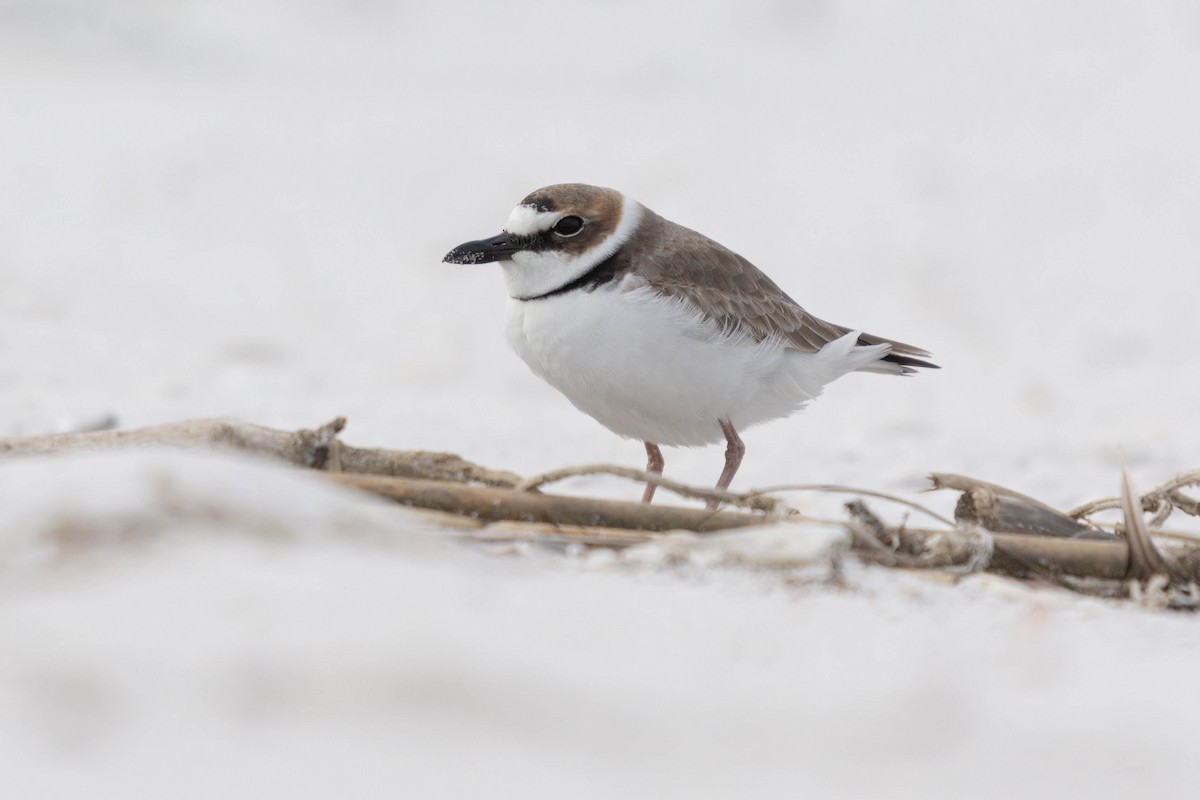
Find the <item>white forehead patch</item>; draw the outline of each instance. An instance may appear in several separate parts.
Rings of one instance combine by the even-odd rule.
[[[542,212],[532,205],[519,205],[512,210],[504,228],[505,232],[517,236],[528,236],[547,231],[559,219],[560,215],[554,212]]]

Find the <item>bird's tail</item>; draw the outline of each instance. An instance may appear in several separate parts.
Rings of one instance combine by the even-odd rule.
[[[856,349],[865,353],[883,353],[866,362],[863,366],[855,367],[857,371],[904,375],[915,373],[918,368],[939,369],[938,365],[922,359],[930,357],[930,353],[920,348],[900,342],[869,334],[857,333]]]

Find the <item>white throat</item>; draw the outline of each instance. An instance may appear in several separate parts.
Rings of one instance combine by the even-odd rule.
[[[500,262],[509,296],[518,299],[526,299],[541,296],[576,280],[616,253],[636,231],[642,217],[642,206],[635,200],[625,196],[617,227],[591,250],[572,257],[555,251],[515,253],[511,259]],[[539,212],[531,206],[518,206],[513,210],[505,230],[514,235],[532,235],[546,231],[562,216],[553,212]]]

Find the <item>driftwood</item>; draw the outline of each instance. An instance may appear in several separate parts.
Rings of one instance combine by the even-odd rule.
[[[900,567],[930,569],[960,574],[986,570],[1019,578],[1046,580],[1079,591],[1105,596],[1138,596],[1162,574],[1169,579],[1159,587],[1163,605],[1191,608],[1196,604],[1190,587],[1200,579],[1200,548],[1181,549],[1165,558],[1158,549],[1160,569],[1136,567],[1139,558],[1125,541],[1033,535],[1028,532],[990,531],[978,525],[944,529],[889,527],[880,522],[861,502],[851,503],[851,519],[845,525],[860,556],[871,562]],[[665,531],[678,529],[704,533],[733,530],[772,523],[770,516],[733,512],[709,512],[702,509],[540,494],[394,478],[343,475],[331,477],[338,482],[376,493],[410,506],[462,514],[485,524],[464,536],[481,541],[526,541],[549,545],[566,544],[618,548],[650,541]]]
[[[741,513],[714,511],[661,504],[657,505],[460,485],[445,481],[416,480],[376,476],[343,474],[330,476],[337,482],[383,496],[409,506],[457,513],[490,522],[505,520],[510,521],[662,532],[681,529],[702,533],[763,524],[768,520],[762,516]]]
[[[1022,565],[1100,577],[1126,578],[1146,581],[1155,576],[1163,576],[1175,584],[1200,580],[1200,574],[1193,565],[1197,548],[1188,548],[1175,555],[1165,555],[1154,542],[1150,527],[1143,516],[1143,511],[1155,511],[1155,519],[1166,519],[1160,507],[1181,484],[1169,483],[1144,496],[1135,495],[1126,473],[1122,470],[1122,497],[1080,507],[1089,513],[1119,506],[1123,514],[1122,536],[1077,522],[1074,517],[1085,518],[1081,513],[1064,514],[1032,498],[999,486],[959,475],[937,473],[929,475],[934,489],[954,489],[963,492],[956,508],[956,520],[963,524],[977,524],[997,534],[1016,533],[1039,537],[1100,540],[1094,544],[1113,543],[1118,548],[1107,553],[1121,552],[1121,571],[1117,573],[1118,560],[1114,556],[1100,557],[1106,548],[1080,547],[1078,540],[1059,550],[1050,561],[1021,559],[1031,553],[1008,553],[1018,568]],[[1086,572],[1063,568],[1071,558],[1088,568]],[[1024,550],[1024,539],[1017,543]]]
[[[312,430],[284,431],[234,420],[200,419],[129,430],[110,430],[37,436],[0,438],[0,457],[43,454],[68,451],[92,451],[154,446],[200,449],[229,449],[253,453],[306,467],[337,472],[396,476],[483,484],[493,486],[515,486],[520,478],[512,473],[487,469],[452,454],[426,451],[402,451],[352,447],[341,442],[338,435],[346,426],[346,418],[341,417]]]
[[[1125,541],[1034,535],[1027,531],[991,531],[980,525],[943,529],[887,527],[859,502],[849,504],[852,520],[847,526],[859,551],[870,561],[896,566],[967,572],[985,569],[1017,577],[1055,579],[1070,577],[1120,581],[1162,574],[1186,584],[1200,580],[1200,549],[1186,549],[1167,560],[1150,541],[1149,551],[1159,555],[1157,561],[1145,562]],[[619,547],[651,540],[654,533],[679,529],[703,533],[770,524],[770,516],[733,512],[709,512],[701,509],[530,493],[502,489],[470,487],[428,481],[343,475],[333,477],[338,482],[376,493],[410,506],[464,514],[484,522],[506,521],[498,525],[488,525],[472,538],[496,540],[527,540],[612,547]],[[1116,594],[1116,588],[1105,584],[1101,593]],[[873,544],[862,533],[868,531]]]
[[[1000,532],[988,530],[983,525],[966,525],[947,530],[887,526],[859,500],[845,504],[852,521],[851,530],[856,536],[856,544],[866,552],[868,560],[898,566],[917,568],[945,569],[971,566],[1021,577],[1064,575],[1118,579],[1125,578],[1128,564],[1128,549],[1125,544],[1117,541],[1066,540],[1061,537],[1041,537],[1022,532]]]
[[[650,541],[674,529],[703,533],[744,529],[783,520],[804,522],[806,518],[782,500],[789,491],[845,492],[901,504],[945,525],[943,529],[885,525],[861,500],[847,504],[849,518],[841,523],[860,557],[873,563],[962,574],[986,570],[1028,579],[1047,580],[1079,591],[1181,608],[1200,608],[1200,540],[1155,529],[1175,510],[1200,517],[1200,503],[1182,490],[1200,486],[1200,471],[1185,473],[1139,497],[1124,478],[1120,497],[1090,503],[1065,513],[1013,490],[960,475],[932,473],[933,488],[961,491],[953,522],[913,501],[875,492],[828,485],[792,485],[739,494],[692,487],[639,470],[602,465],[561,470],[524,480],[513,473],[485,468],[452,454],[350,447],[338,439],[346,420],[340,417],[321,427],[290,432],[228,420],[196,420],[133,430],[104,430],[45,436],[0,438],[0,458],[75,450],[106,450],[156,445],[189,448],[228,448],[257,454],[322,471],[342,485],[368,491],[416,509],[462,537],[482,541],[530,541],[546,544],[619,548]],[[683,496],[749,509],[751,513],[543,494],[541,486],[569,477],[602,473],[660,485]],[[1092,516],[1120,508],[1123,520],[1106,531]]]

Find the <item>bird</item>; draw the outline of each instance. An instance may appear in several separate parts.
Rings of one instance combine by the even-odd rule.
[[[455,246],[442,261],[462,266],[498,262],[509,295],[506,326],[507,342],[528,367],[586,414],[617,435],[644,442],[648,473],[661,475],[665,466],[661,446],[695,447],[726,442],[725,461],[715,488],[727,491],[746,453],[739,432],[757,424],[791,415],[821,394],[824,386],[851,371],[909,375],[921,368],[938,369],[927,350],[824,321],[810,314],[750,261],[706,236],[663,217],[617,190],[577,183],[546,186],[530,193],[510,212],[501,234]],[[651,503],[657,484],[647,482],[641,501]]]

